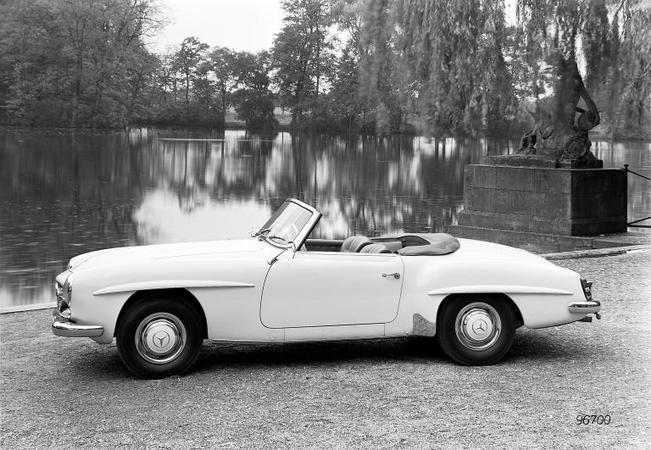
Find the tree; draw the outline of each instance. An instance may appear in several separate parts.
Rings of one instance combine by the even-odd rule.
[[[153,97],[156,90],[157,81],[156,77],[161,65],[160,60],[154,55],[142,48],[138,51],[133,53],[126,61],[126,72],[127,90],[126,95],[128,99],[126,110],[126,119],[128,123],[141,122],[152,122],[154,115],[151,106],[156,101]]]
[[[283,105],[292,108],[292,124],[296,127],[302,127],[304,115],[310,104],[318,96],[322,89],[323,74],[327,67],[327,61],[330,57],[331,43],[328,39],[327,33],[332,21],[328,0],[285,0],[281,3],[285,12],[284,24],[282,29],[275,39],[273,49],[274,66],[277,70],[275,78],[280,90],[280,98]]]
[[[651,118],[648,114],[651,110],[651,2],[628,0],[610,6],[614,9],[608,35],[609,43],[604,52],[610,64],[605,72],[606,76],[600,79],[600,85],[595,88],[606,109],[607,115],[610,119],[610,131],[613,136],[620,135],[624,137],[651,137]]]
[[[175,55],[174,60],[174,68],[181,74],[185,90],[185,96],[186,116],[190,117],[190,99],[191,85],[198,77],[200,63],[205,62],[205,51],[209,48],[208,44],[202,43],[195,37],[187,37],[182,42],[179,49]]]
[[[403,128],[408,114],[414,113],[426,133],[440,134],[447,131],[476,133],[491,128],[506,116],[513,115],[515,103],[503,50],[505,39],[504,3],[485,0],[458,1],[448,0],[403,0],[392,2],[385,0],[369,0],[364,17],[363,37],[368,53],[362,57],[362,80],[368,98],[376,107],[377,121],[379,130],[396,131]]]
[[[333,75],[331,81],[331,89],[329,93],[331,101],[327,108],[333,118],[328,121],[339,123],[346,132],[350,133],[357,130],[361,125],[362,104],[359,93],[360,89],[359,72],[359,54],[354,43],[350,42],[342,51],[341,55],[335,62]]]
[[[349,133],[365,128],[366,111],[361,93],[360,76],[360,62],[362,55],[366,55],[366,49],[361,42],[362,10],[362,3],[356,0],[339,0],[334,3],[332,12],[340,44],[338,54],[332,64],[332,72],[329,81],[330,87],[328,104],[324,108],[329,114],[328,122],[332,125],[339,125],[339,130]]]
[[[209,56],[210,65],[215,77],[217,89],[219,93],[221,102],[221,126],[225,126],[227,106],[230,106],[230,97],[234,88],[236,87],[238,82],[237,73],[237,53],[225,47],[218,47],[213,49]]]
[[[518,20],[530,59],[541,61],[549,68],[550,77],[543,81],[551,95],[546,98],[548,117],[556,136],[556,147],[563,147],[575,129],[575,116],[577,108],[598,111],[593,97],[602,103],[614,129],[630,127],[639,137],[645,114],[648,110],[651,79],[649,75],[651,44],[651,4],[644,0],[620,0],[616,2],[604,0],[518,0]],[[585,78],[579,71],[578,46],[581,42],[585,64]],[[594,122],[599,124],[598,112]]]
[[[269,91],[270,81],[269,75],[271,64],[271,58],[268,52],[262,51],[257,54],[253,54],[245,52],[237,53],[233,63],[233,73],[237,81],[239,88],[233,95],[233,102],[239,117],[245,121],[247,129],[272,134],[277,130],[278,123],[274,115],[275,104],[273,94]]]
[[[401,131],[405,120],[406,105],[405,98],[406,87],[403,82],[396,53],[393,50],[394,25],[391,14],[391,3],[387,0],[369,0],[363,12],[361,32],[361,47],[368,49],[361,54],[360,61],[361,90],[364,100],[370,108],[375,110],[375,122],[376,132],[383,134]]]
[[[3,4],[1,35],[3,45],[1,74],[6,87],[2,93],[10,122],[26,125],[91,126],[122,126],[126,123],[128,106],[132,100],[125,92],[130,76],[129,64],[146,54],[142,38],[158,26],[151,0],[70,0],[63,2],[52,0],[25,0]]]

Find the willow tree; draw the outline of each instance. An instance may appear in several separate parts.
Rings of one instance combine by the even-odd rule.
[[[611,75],[612,88],[610,88],[611,98],[617,96],[621,99],[616,110],[610,111],[613,123],[612,131],[620,130],[629,137],[651,137],[651,119],[649,115],[651,111],[651,1],[624,1],[621,16],[615,15],[614,20],[622,21],[621,36],[618,46],[614,65],[619,71],[620,76],[616,79]],[[632,128],[626,130],[627,125]]]
[[[620,116],[630,120],[634,115],[641,127],[645,106],[649,106],[650,31],[651,25],[650,14],[651,4],[644,0],[519,0],[517,9],[518,23],[523,37],[528,61],[540,66],[543,70],[532,73],[531,84],[542,83],[543,95],[534,114],[538,123],[538,139],[544,142],[538,144],[542,152],[570,158],[579,157],[587,152],[590,144],[587,138],[587,131],[601,122],[599,107],[594,99],[602,103],[601,107],[611,105],[607,110],[611,125],[615,125]],[[579,66],[585,69],[585,77],[580,73]]]
[[[420,115],[433,131],[476,132],[492,128],[505,116],[510,114],[514,102],[509,75],[503,53],[505,34],[504,4],[500,1],[484,0],[455,1],[427,0],[403,0],[396,3],[397,25],[401,31],[398,47],[409,73]]]
[[[371,110],[375,110],[376,133],[387,134],[398,131],[402,128],[405,109],[402,99],[405,91],[401,82],[400,72],[397,61],[397,56],[392,49],[393,29],[393,21],[391,15],[391,4],[389,0],[367,0],[363,8],[361,32],[361,46],[366,50],[361,53],[360,64],[360,89],[364,100]]]
[[[492,128],[514,112],[515,99],[503,51],[505,36],[504,4],[500,1],[478,0],[459,1],[453,0],[367,0],[363,29],[369,54],[362,62],[363,79],[370,99],[376,101],[379,128],[387,127],[386,111],[394,122],[387,124],[395,128],[396,115],[410,115],[412,121],[419,122],[424,131],[431,134],[454,133],[474,133]]]
[[[583,39],[583,49],[586,60],[586,85],[595,95],[606,116],[608,128],[613,136],[636,137],[651,136],[651,126],[649,114],[651,110],[651,2],[627,0],[615,2],[600,0],[595,0],[591,5],[591,10],[586,23],[586,33]]]

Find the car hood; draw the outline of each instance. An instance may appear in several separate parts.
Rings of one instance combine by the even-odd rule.
[[[153,260],[202,256],[226,257],[244,253],[259,253],[266,244],[254,238],[184,243],[136,246],[106,249],[82,254],[72,258],[67,269],[74,271],[81,268],[103,266]]]

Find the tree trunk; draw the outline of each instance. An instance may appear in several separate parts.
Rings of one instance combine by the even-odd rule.
[[[189,92],[190,77],[189,72],[190,71],[185,71],[186,79],[185,93],[186,109],[186,118],[189,118],[190,114]]]
[[[77,128],[77,123],[78,107],[81,94],[81,90],[83,70],[83,54],[80,48],[76,56],[76,66],[75,81],[75,85],[72,102],[71,123],[71,128]]]
[[[223,128],[225,129],[226,127],[226,120],[225,122],[226,116],[226,94],[225,83],[221,82],[221,92],[222,110],[222,114],[221,123]]]

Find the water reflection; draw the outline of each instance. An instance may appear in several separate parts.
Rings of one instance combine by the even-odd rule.
[[[184,208],[178,201],[178,196],[171,191],[163,189],[156,189],[146,194],[141,205],[134,213],[133,218],[136,225],[137,235],[146,237],[145,242],[152,244],[156,243],[183,242],[244,237],[250,236],[259,226],[267,220],[272,212],[269,207],[253,200],[235,201],[235,200],[220,202],[207,198],[200,202],[193,204],[191,208]]]
[[[326,136],[292,136],[286,132],[268,140],[236,131],[206,133],[202,131],[141,129],[123,133],[83,136],[57,133],[4,131],[0,153],[0,306],[52,301],[51,280],[75,254],[107,247],[245,236],[264,222],[272,210],[278,207],[287,197],[297,197],[317,207],[325,214],[316,232],[319,237],[341,237],[356,233],[375,235],[390,232],[441,231],[455,221],[463,202],[463,166],[478,161],[485,155],[512,152],[514,142],[439,140],[407,137],[346,139]],[[651,145],[595,143],[595,150],[608,166],[621,167],[625,162],[640,170],[649,170]],[[630,214],[639,216],[650,211],[648,187],[631,178]]]

